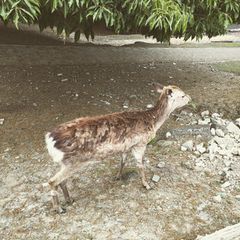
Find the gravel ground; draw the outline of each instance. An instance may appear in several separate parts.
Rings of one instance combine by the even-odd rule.
[[[0,82],[0,129],[1,139],[0,150],[1,154],[0,169],[0,233],[2,239],[139,239],[162,239],[187,240],[212,232],[225,226],[239,222],[240,211],[239,156],[231,156],[231,170],[226,169],[226,158],[219,156],[216,161],[209,160],[208,152],[200,155],[194,151],[182,151],[180,146],[190,139],[196,145],[203,143],[205,148],[214,137],[209,130],[212,122],[206,124],[198,134],[190,134],[184,130],[182,135],[178,135],[183,127],[199,126],[198,121],[206,121],[199,114],[204,110],[209,110],[211,114],[215,112],[222,113],[221,119],[227,119],[233,122],[239,117],[240,101],[239,75],[221,72],[210,63],[184,62],[172,59],[167,61],[151,61],[146,50],[140,50],[137,55],[142,61],[130,61],[136,57],[122,61],[116,60],[121,48],[114,50],[101,47],[79,47],[80,54],[76,52],[76,46],[65,48],[54,45],[52,52],[44,46],[20,47],[9,45],[1,45]],[[41,190],[40,185],[45,182],[56,172],[57,168],[47,154],[43,139],[45,131],[59,123],[81,116],[94,115],[123,110],[123,106],[127,106],[127,110],[143,108],[156,101],[157,95],[151,90],[154,80],[166,84],[175,84],[181,87],[194,99],[195,107],[190,106],[174,114],[160,131],[158,136],[149,146],[145,156],[148,178],[154,187],[149,192],[142,187],[134,161],[130,156],[122,182],[114,180],[120,162],[117,155],[96,165],[89,165],[73,176],[68,183],[70,192],[75,201],[72,206],[66,206],[67,213],[59,215],[52,212],[49,192]],[[134,54],[139,50],[129,47],[120,54],[126,57],[130,53]],[[98,55],[110,60],[98,62],[88,60]],[[166,139],[166,131],[172,132],[172,136]],[[214,55],[215,49],[211,49],[211,54]]]

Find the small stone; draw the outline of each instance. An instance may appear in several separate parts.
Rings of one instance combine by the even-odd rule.
[[[203,146],[203,143],[196,145],[196,151],[197,151],[201,154],[205,153],[207,149]]]
[[[214,141],[219,145],[224,145],[225,143],[225,139],[223,138],[221,138],[217,136],[216,135],[213,139],[213,141]]]
[[[202,137],[202,135],[198,134],[196,137],[196,139],[201,139]]]
[[[187,148],[183,146],[181,146],[181,151],[187,151]]]
[[[211,130],[210,130],[212,135],[215,136],[216,135],[216,131],[215,128],[211,128]]]
[[[129,101],[127,100],[125,100],[123,104],[123,108],[125,109],[129,108]]]
[[[36,107],[37,107],[37,103],[33,103],[33,106]]]
[[[227,188],[227,187],[231,186],[231,183],[228,181],[225,182],[225,183],[221,185],[223,188]]]
[[[201,112],[201,116],[204,117],[209,116],[209,114],[210,114],[208,110]]]
[[[185,149],[186,148],[185,152],[187,150],[192,151],[193,149],[193,141],[192,140],[188,140],[190,141],[185,141],[187,142],[183,143],[181,147],[182,147],[184,148]],[[184,150],[182,150],[182,148],[181,149],[183,152]]]
[[[239,202],[240,200],[240,195],[236,195],[235,197]]]
[[[219,195],[213,197],[214,202],[220,203],[222,201],[222,197]]]
[[[210,118],[207,118],[203,120],[201,119],[198,120],[198,125],[206,125],[210,123],[211,122]]]
[[[4,118],[0,118],[0,125],[3,125],[5,120]]]
[[[236,156],[240,156],[240,149],[235,148],[232,150],[232,154]]]
[[[153,104],[149,104],[146,106],[148,110],[149,109],[150,109],[154,107]]]
[[[165,165],[165,162],[161,161],[163,162],[159,162],[157,166],[158,168],[162,168],[165,167],[166,163]]]
[[[227,127],[228,132],[233,133],[240,135],[240,128],[237,127],[234,123],[230,122],[227,126],[226,129]]]
[[[166,133],[166,138],[169,138],[173,135],[169,132]]]
[[[216,113],[212,113],[211,117],[212,116],[214,118],[219,118],[220,116],[220,114]]]
[[[216,135],[220,137],[224,137],[225,134],[224,133],[221,129],[216,129]]]
[[[223,161],[226,167],[230,167],[232,163],[232,161],[227,159],[224,159]]]
[[[220,171],[218,174],[222,177],[226,177],[226,175],[227,175],[225,171]]]
[[[69,80],[66,78],[63,79],[61,79],[61,82],[65,82]]]
[[[111,105],[111,103],[107,101],[103,100],[99,100],[102,102],[106,104],[107,105]]]
[[[160,176],[154,174],[152,178],[152,181],[156,183],[159,182],[160,178]]]
[[[62,76],[64,74],[62,73],[58,73],[57,76]]]

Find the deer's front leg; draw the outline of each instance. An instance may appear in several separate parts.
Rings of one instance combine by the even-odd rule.
[[[151,189],[151,188],[146,179],[145,173],[144,169],[145,170],[144,162],[143,161],[143,157],[146,149],[146,145],[140,145],[142,146],[137,146],[132,149],[132,153],[137,162],[137,166],[138,166],[142,181],[143,186],[148,190]]]

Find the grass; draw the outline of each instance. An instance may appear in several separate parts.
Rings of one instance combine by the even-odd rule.
[[[214,42],[210,43],[187,43],[178,45],[174,45],[174,47],[189,48],[212,48],[210,47],[214,48],[229,47],[240,47],[240,42]]]
[[[221,71],[229,72],[234,73],[238,75],[240,75],[240,61],[230,61],[232,62],[227,62],[214,64],[215,68]]]

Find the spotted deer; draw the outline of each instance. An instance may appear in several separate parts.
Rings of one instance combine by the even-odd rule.
[[[51,190],[53,208],[60,213],[64,211],[59,204],[58,194],[57,189],[59,185],[62,190],[66,202],[70,203],[71,201],[66,185],[66,181],[71,175],[82,167],[86,163],[96,160],[101,160],[110,155],[117,154],[121,154],[120,168],[117,177],[121,178],[128,151],[131,152],[136,160],[140,173],[143,186],[147,189],[151,189],[145,177],[143,157],[146,147],[150,140],[154,138],[157,131],[174,110],[187,104],[192,99],[179,88],[175,86],[163,86],[156,83],[156,89],[160,96],[155,106],[151,109],[140,111],[131,111],[119,112],[101,116],[77,118],[77,119],[61,124],[46,134],[45,138],[46,144],[49,154],[55,162],[59,163],[60,167],[60,171],[47,182],[43,186],[49,186]]]

